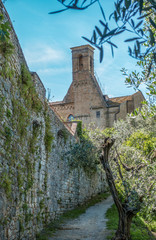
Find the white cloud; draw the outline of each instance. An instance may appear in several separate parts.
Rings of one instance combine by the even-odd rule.
[[[44,74],[45,75],[56,75],[64,73],[71,73],[71,69],[69,68],[45,68],[43,69],[39,69],[37,72],[42,75]]]
[[[28,64],[41,64],[46,63],[44,64],[55,62],[61,61],[65,59],[65,55],[64,52],[61,51],[53,48],[51,46],[44,44],[38,44],[34,46],[32,46],[30,47],[25,49],[24,51]]]

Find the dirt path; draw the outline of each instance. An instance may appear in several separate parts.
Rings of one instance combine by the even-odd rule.
[[[76,219],[69,221],[64,224],[62,224],[60,230],[57,231],[54,235],[54,236],[49,238],[49,240],[106,240],[106,237],[108,233],[108,230],[106,230],[106,223],[107,219],[105,218],[105,214],[107,210],[113,203],[112,197],[108,197],[107,199],[87,209],[86,212]]]

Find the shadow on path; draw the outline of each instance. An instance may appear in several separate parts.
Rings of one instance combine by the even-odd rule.
[[[60,230],[59,230],[55,233],[53,237],[50,237],[47,239],[52,240],[106,240],[106,236],[108,235],[108,231],[106,228],[106,223],[107,219],[105,218],[105,214],[108,208],[110,208],[113,203],[112,197],[110,196],[105,200],[87,209],[86,212],[77,218],[73,220],[71,220],[61,225]]]

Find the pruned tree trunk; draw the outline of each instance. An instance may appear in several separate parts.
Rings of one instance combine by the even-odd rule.
[[[106,176],[109,187],[115,204],[117,208],[119,216],[119,219],[118,228],[113,239],[114,240],[130,240],[130,228],[132,220],[132,219],[136,214],[133,210],[131,211],[127,209],[127,205],[122,203],[120,199],[119,198],[116,187],[114,181],[113,175],[110,167],[109,162],[108,155],[109,157],[109,152],[114,143],[114,140],[109,138],[106,138],[103,147],[103,151],[101,157],[101,162],[106,173]]]
[[[118,229],[115,234],[115,238],[114,236],[113,240],[129,240],[131,239],[130,234],[130,228],[133,216],[134,216],[134,214],[130,212],[124,211],[122,211],[126,209],[119,210],[118,208],[119,218]]]

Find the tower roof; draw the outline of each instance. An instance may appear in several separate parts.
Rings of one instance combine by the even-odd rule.
[[[87,44],[88,45],[83,45],[75,47],[69,48],[73,51],[74,50],[78,50],[88,48],[93,51],[95,50],[91,45]]]

